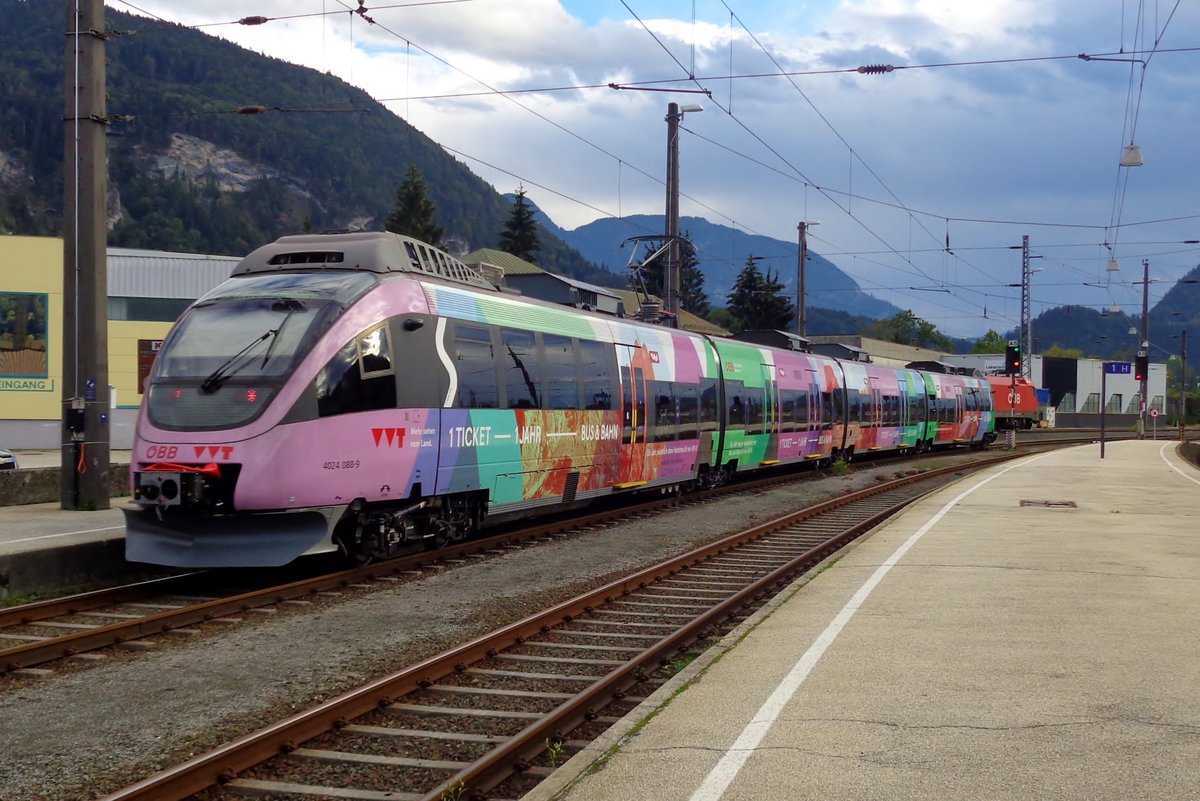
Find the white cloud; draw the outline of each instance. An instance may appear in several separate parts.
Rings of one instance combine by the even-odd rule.
[[[594,0],[477,0],[464,3],[372,10],[377,27],[347,13],[263,25],[204,28],[254,50],[336,74],[379,98],[435,141],[501,168],[466,163],[503,192],[524,181],[531,198],[568,229],[606,213],[660,213],[664,205],[665,113],[667,102],[702,102],[705,113],[687,115],[681,146],[682,211],[791,241],[799,219],[821,219],[812,246],[831,258],[869,288],[956,335],[1011,326],[995,314],[1016,315],[1020,254],[1006,249],[1026,235],[1048,256],[1035,282],[1035,314],[1045,302],[1140,305],[1140,274],[1108,291],[1082,287],[1103,276],[1106,238],[1131,267],[1151,257],[1156,277],[1173,280],[1200,261],[1195,248],[1171,243],[1195,237],[1196,221],[1104,231],[1119,215],[1121,223],[1200,214],[1193,184],[1198,166],[1200,55],[1160,52],[1150,61],[1139,102],[1139,63],[1065,59],[906,69],[884,75],[818,74],[729,80],[730,74],[775,73],[774,64],[716,0],[628,0],[645,27],[619,3]],[[726,0],[786,71],[852,70],[863,63],[891,63],[899,67],[1099,53],[1150,47],[1167,14],[1150,10],[1139,38],[1135,5],[1112,0],[812,0],[806,3]],[[501,90],[683,79],[692,68],[713,97],[603,88],[535,94],[406,100],[402,98]],[[139,6],[185,24],[232,20],[248,13],[243,3],[141,0]],[[345,8],[335,0],[261,0],[252,12],[275,17]],[[1193,47],[1200,11],[1183,3],[1170,21],[1162,47]],[[1146,166],[1121,172],[1116,165],[1136,110]],[[911,291],[951,282],[953,294]],[[959,219],[1025,221],[1030,225],[1002,226]],[[1075,223],[1099,228],[1049,227],[1032,223]],[[955,256],[941,251],[948,229]]]

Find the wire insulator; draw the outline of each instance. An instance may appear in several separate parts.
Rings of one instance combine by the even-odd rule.
[[[268,109],[264,106],[256,105],[251,106],[246,106],[240,107],[235,110],[235,113],[243,115],[252,115],[265,113]]]
[[[857,67],[857,72],[861,74],[875,74],[890,73],[895,69],[893,65],[889,64],[885,65],[879,64],[867,65]]]
[[[244,25],[259,25],[264,24],[270,21],[270,18],[263,16],[248,16],[238,20],[238,23]]]

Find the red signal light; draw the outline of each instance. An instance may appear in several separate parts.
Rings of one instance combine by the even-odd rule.
[[[247,403],[252,404],[256,403],[258,391],[254,388],[247,388],[245,395]]]

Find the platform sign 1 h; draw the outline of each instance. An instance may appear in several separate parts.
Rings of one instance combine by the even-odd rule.
[[[1104,364],[1104,374],[1127,375],[1132,374],[1132,368],[1130,362],[1120,362],[1106,361]]]

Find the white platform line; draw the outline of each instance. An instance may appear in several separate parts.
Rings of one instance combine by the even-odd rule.
[[[47,539],[102,532],[120,529],[125,529],[124,525],[112,526],[87,530],[82,530],[70,532],[66,532],[2,541],[6,544],[13,544],[25,542],[30,542]]]
[[[873,590],[907,552],[953,508],[980,488],[1010,471],[1046,457],[1049,453],[1014,463],[980,481],[948,502],[889,556],[856,592],[806,651],[759,709],[718,763],[707,775],[701,785],[691,796],[691,801],[716,801],[722,797],[792,697],[806,679],[821,657],[862,605]]]
[[[1200,485],[1200,480],[1188,475],[1182,471],[1167,458],[1166,453],[1167,446],[1172,443],[1164,443],[1160,449],[1160,458],[1175,472],[1184,478],[1196,484]]]

